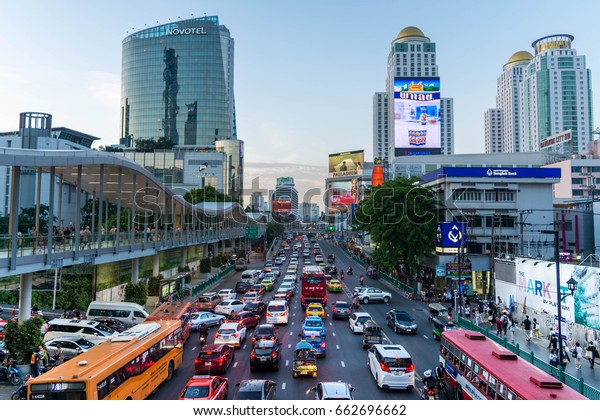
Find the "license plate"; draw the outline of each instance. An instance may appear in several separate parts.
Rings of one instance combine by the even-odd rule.
[[[409,328],[406,329],[407,332],[411,332],[412,330]]]
[[[207,365],[211,365],[211,362],[206,362],[203,364]]]
[[[392,371],[392,374],[398,376],[402,373],[399,371]]]
[[[268,360],[268,358],[266,357],[262,357],[261,356],[260,361],[264,361],[263,362]]]

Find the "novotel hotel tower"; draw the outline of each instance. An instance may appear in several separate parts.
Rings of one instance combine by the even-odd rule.
[[[163,146],[212,146],[216,140],[237,139],[233,82],[234,42],[227,27],[219,24],[218,17],[211,16],[183,20],[149,28],[129,35],[122,41],[122,65],[120,131],[120,143],[127,147],[135,147],[140,140],[160,141]]]

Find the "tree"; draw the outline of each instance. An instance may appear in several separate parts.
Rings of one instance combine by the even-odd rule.
[[[409,179],[399,177],[373,189],[370,195],[361,202],[355,216],[355,226],[359,229],[370,233],[374,242],[379,243],[372,256],[375,263],[389,271],[395,269],[409,280],[412,273],[417,271],[427,257],[431,255],[435,248],[435,240],[437,225],[437,210],[439,203],[432,189],[416,185],[417,178]]]
[[[197,189],[193,189],[188,192],[184,195],[184,199],[190,203],[195,205],[195,204],[203,202],[236,202],[242,205],[241,199],[235,199],[228,195],[217,191],[213,186],[208,185],[206,187]]]
[[[269,222],[267,226],[266,235],[267,233],[267,243],[271,243],[276,237],[283,237],[285,231],[285,227],[281,224],[276,222]]]
[[[24,364],[28,362],[30,356],[42,342],[41,327],[45,321],[40,317],[32,317],[20,325],[15,321],[9,320],[4,330],[4,335],[5,345],[11,356],[20,364]]]
[[[125,287],[125,301],[130,302],[136,303],[143,306],[146,305],[148,298],[148,291],[147,286],[145,282],[141,282],[137,283],[128,283]]]

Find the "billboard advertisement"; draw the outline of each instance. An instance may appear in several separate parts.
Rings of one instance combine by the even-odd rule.
[[[441,154],[440,101],[440,78],[395,78],[394,83],[394,120],[395,156],[426,154]]]
[[[329,155],[329,177],[349,176],[358,175],[362,175],[362,170],[364,166],[364,150],[360,150],[356,151],[344,152]]]
[[[337,207],[344,206],[348,207],[359,202],[361,178],[355,178],[350,181],[334,181],[329,184],[329,205],[332,207]]]
[[[290,213],[292,211],[292,207],[291,200],[273,200],[272,203],[272,212]]]

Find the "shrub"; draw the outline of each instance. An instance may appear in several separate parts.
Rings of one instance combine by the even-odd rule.
[[[203,273],[210,273],[211,269],[211,263],[209,259],[207,258],[205,258],[201,260],[200,265],[200,272]]]
[[[130,302],[136,303],[143,306],[147,304],[146,303],[148,298],[148,290],[147,286],[145,282],[134,283],[128,283],[125,288],[125,301]]]
[[[32,317],[20,325],[13,320],[9,320],[4,330],[4,337],[5,345],[11,356],[19,364],[25,364],[29,363],[29,358],[32,354],[42,342],[41,326],[43,325],[44,319],[40,317]]]
[[[221,267],[222,263],[221,262],[221,256],[215,256],[214,258],[213,256],[211,263],[212,267],[217,268]]]
[[[159,296],[159,294],[160,280],[164,278],[163,277],[160,273],[158,276],[154,276],[150,277],[150,278],[147,285],[147,292],[149,296]]]

